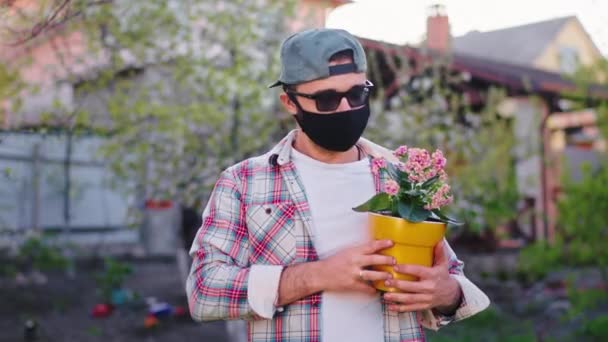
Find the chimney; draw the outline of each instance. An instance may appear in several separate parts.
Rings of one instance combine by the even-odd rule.
[[[435,4],[430,7],[430,12],[427,18],[427,34],[426,45],[427,49],[439,52],[446,55],[450,50],[450,46],[451,38],[449,22],[445,5]]]

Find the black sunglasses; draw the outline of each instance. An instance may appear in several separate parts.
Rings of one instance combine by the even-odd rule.
[[[301,96],[315,101],[316,109],[320,112],[328,112],[336,110],[339,106],[342,99],[345,97],[351,107],[359,107],[365,104],[370,94],[370,90],[374,85],[368,80],[362,85],[356,85],[345,92],[339,92],[332,89],[319,91],[312,94],[299,93],[287,88],[285,89],[285,93],[297,96]]]

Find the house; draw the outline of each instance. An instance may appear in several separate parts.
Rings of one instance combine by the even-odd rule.
[[[451,42],[453,52],[504,63],[530,67],[550,72],[569,74],[575,71],[579,65],[590,65],[602,57],[601,53],[588,34],[580,21],[574,16],[568,16],[519,26],[484,32],[474,31],[458,37],[454,37]]]
[[[379,55],[381,75],[375,75],[377,83],[385,87],[389,97],[398,92],[398,80],[405,75],[398,75],[388,61],[397,56],[408,59],[412,78],[422,71],[421,66],[437,58],[448,59],[450,73],[461,73],[469,81],[460,91],[466,94],[472,105],[481,104],[489,87],[500,87],[507,91],[508,97],[501,105],[501,111],[514,119],[514,133],[517,139],[516,153],[518,189],[526,204],[534,209],[536,217],[528,232],[535,239],[553,239],[555,233],[557,210],[556,202],[559,191],[560,163],[564,156],[578,156],[571,159],[571,168],[576,169],[581,160],[594,159],[588,149],[605,150],[606,142],[597,129],[595,113],[590,109],[571,113],[568,93],[576,90],[576,85],[567,77],[581,65],[591,65],[603,57],[576,17],[567,17],[488,32],[472,32],[460,37],[451,37],[449,19],[444,6],[434,6],[427,20],[427,39],[418,46],[399,46],[367,39],[361,39],[368,52]],[[588,94],[592,98],[608,99],[608,88],[599,86],[591,86]],[[571,134],[584,135],[585,145],[576,144]]]
[[[349,0],[301,0],[296,3],[294,11],[294,20],[291,21],[289,27],[292,32],[296,32],[306,28],[317,27],[324,27],[327,20],[327,17],[331,11],[340,6],[352,2]]]

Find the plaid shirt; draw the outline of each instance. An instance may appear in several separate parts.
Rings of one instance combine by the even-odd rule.
[[[246,160],[225,170],[217,182],[203,214],[203,222],[190,251],[193,261],[186,287],[191,315],[196,320],[244,319],[249,321],[249,341],[321,341],[320,323],[321,295],[316,294],[303,298],[276,311],[272,319],[263,319],[253,309],[248,300],[248,278],[252,265],[276,265],[285,266],[319,260],[312,239],[311,214],[304,190],[290,157],[293,141],[298,131],[294,130],[267,154]],[[489,304],[487,296],[464,276],[462,263],[449,247],[449,271],[462,287],[463,300],[454,317],[445,317],[432,310],[416,312],[398,313],[387,310],[383,302],[385,341],[400,341],[417,342],[425,340],[423,327],[435,330],[452,321],[457,321],[473,315],[485,309]],[[362,138],[359,144],[370,157],[384,157],[390,160],[394,158],[390,151]],[[381,190],[381,184],[386,175],[376,173],[374,177],[377,192]]]

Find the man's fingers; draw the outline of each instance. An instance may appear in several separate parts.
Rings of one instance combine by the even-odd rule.
[[[393,242],[390,240],[375,240],[365,244],[361,247],[362,254],[373,254],[380,250],[388,248],[393,246]]]
[[[413,312],[420,311],[428,309],[430,309],[430,306],[426,304],[413,304],[403,305],[391,304],[393,305],[388,305],[388,309],[389,311],[398,312]]]
[[[370,294],[374,294],[378,291],[376,289],[369,284],[365,282],[359,282],[355,287],[354,289],[358,292],[360,292]]]
[[[431,282],[427,281],[409,281],[403,280],[391,279],[386,281],[386,286],[397,288],[401,291],[409,293],[433,293],[434,289]]]
[[[434,258],[433,265],[437,265],[448,264],[448,259],[446,251],[445,240],[442,240],[435,246],[434,251]]]
[[[388,293],[384,295],[385,302],[390,303],[388,306],[388,310],[392,311],[401,312],[410,312],[423,310],[431,308],[432,304],[432,295],[428,294],[410,293]]]
[[[400,305],[414,305],[418,304],[427,305],[431,305],[433,297],[431,294],[411,293],[387,293],[383,296],[385,300],[391,302],[396,303]]]
[[[415,276],[419,278],[424,279],[431,277],[433,274],[433,269],[430,267],[421,266],[417,265],[404,264],[400,265],[395,265],[394,270],[399,273],[411,275]]]
[[[393,257],[376,254],[372,255],[366,255],[361,258],[361,266],[363,267],[375,265],[396,265],[396,261]]]
[[[390,273],[376,271],[366,270],[362,270],[360,274],[361,276],[361,280],[366,281],[378,281],[390,279],[393,277]]]

